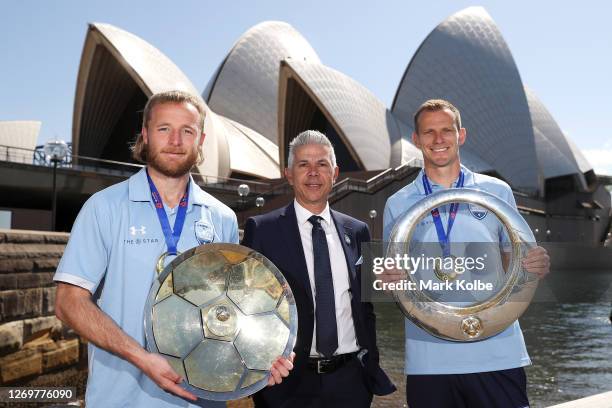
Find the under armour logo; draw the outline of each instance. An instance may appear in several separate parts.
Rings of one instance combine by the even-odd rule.
[[[140,228],[137,228],[134,226],[129,227],[130,233],[132,236],[138,235],[136,234],[145,235],[146,233],[146,227],[142,225],[141,226]]]

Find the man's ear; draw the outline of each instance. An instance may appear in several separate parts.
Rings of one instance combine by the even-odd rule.
[[[464,144],[465,142],[467,133],[465,128],[461,128],[459,131],[458,140],[458,145],[460,146]]]
[[[285,168],[284,170],[284,174],[287,180],[290,185],[293,185],[293,176],[289,168]]]
[[[148,144],[148,135],[146,127],[142,127],[141,132],[144,144]]]
[[[334,169],[334,173],[332,181],[332,183],[335,183],[336,179],[337,180],[339,173],[339,168],[337,165]]]
[[[420,149],[421,147],[420,142],[418,136],[416,132],[413,132],[412,135],[412,139],[413,143],[416,147]]]
[[[198,143],[198,146],[202,146],[206,135],[205,132],[201,132],[200,139]]]

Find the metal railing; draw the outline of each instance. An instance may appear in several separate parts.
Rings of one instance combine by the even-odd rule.
[[[85,172],[92,172],[105,175],[123,177],[129,177],[145,167],[141,164],[129,163],[70,154],[64,160],[58,163],[58,169]],[[212,188],[235,191],[240,184],[248,184],[253,194],[275,194],[277,189],[286,187],[273,185],[269,182],[231,178],[192,173],[195,181],[200,185]],[[0,161],[43,167],[52,167],[53,163],[45,156],[41,145],[34,150],[10,146],[0,145]]]
[[[10,146],[0,145],[0,161],[15,163],[35,165],[44,165],[41,163],[46,162],[49,166],[51,161],[46,161],[44,154],[41,149],[34,150]]]
[[[349,191],[369,192],[377,190],[379,187],[401,178],[415,168],[424,166],[422,160],[417,158],[412,159],[396,168],[390,168],[383,171],[367,180],[347,178],[335,184],[330,194],[330,199]],[[192,173],[193,178],[199,185],[228,191],[237,189],[240,184],[248,184],[254,196],[264,196],[268,197],[292,193],[292,189],[287,182],[269,182],[205,175],[197,173]],[[92,172],[111,176],[128,177],[139,171],[144,165],[69,154],[64,161],[58,163],[58,168],[84,172]],[[43,146],[37,146],[35,150],[10,146],[0,145],[0,161],[46,167],[52,167],[53,163],[44,155]],[[513,189],[515,194],[531,197],[532,195]],[[71,143],[68,144],[71,154]]]
[[[422,160],[414,158],[409,161],[395,168],[390,168],[382,171],[369,179],[365,180],[347,178],[335,184],[330,194],[330,201],[342,194],[349,191],[366,192],[373,192],[395,180],[402,178],[416,168],[421,168],[422,164]]]

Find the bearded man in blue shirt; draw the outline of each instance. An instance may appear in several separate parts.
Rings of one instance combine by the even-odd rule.
[[[405,365],[407,401],[410,408],[500,407],[516,408],[529,406],[524,367],[531,364],[518,320],[502,332],[485,340],[470,342],[454,342],[435,337],[406,318],[405,322],[406,344],[406,358]],[[516,204],[510,186],[499,179],[472,172],[460,163],[460,147],[466,141],[466,129],[461,126],[461,118],[458,109],[446,100],[429,100],[422,104],[415,114],[412,141],[422,151],[424,162],[423,169],[413,182],[401,189],[387,200],[384,213],[384,240],[388,241],[393,226],[407,209],[430,193],[448,188],[465,187],[480,189],[496,195],[516,208]],[[443,229],[449,217],[454,218],[452,233],[445,231],[452,242],[487,242],[492,238],[501,237],[498,243],[503,245],[503,234],[499,234],[499,222],[493,217],[483,217],[483,211],[470,211],[468,204],[462,204],[457,208],[448,205],[438,208],[439,221]],[[523,261],[523,266],[528,272],[536,274],[541,278],[549,272],[549,256],[544,248],[536,246],[529,251]],[[413,238],[422,242],[438,242],[437,230],[428,216],[418,227]],[[401,273],[392,272],[383,278],[389,282],[401,279]]]
[[[58,284],[55,310],[58,317],[88,341],[89,373],[85,403],[89,407],[223,407],[225,403],[198,399],[179,385],[182,379],[163,356],[145,351],[143,322],[144,306],[156,273],[155,267],[160,255],[167,253],[175,255],[198,245],[214,242],[239,243],[236,216],[231,209],[200,188],[189,174],[190,170],[203,156],[205,106],[199,97],[180,91],[171,91],[152,95],[144,109],[142,130],[133,149],[134,158],[146,163],[146,167],[125,181],[94,194],[83,206],[74,224],[69,241],[54,277]],[[280,358],[273,363],[269,384],[280,383],[292,367],[292,361]]]

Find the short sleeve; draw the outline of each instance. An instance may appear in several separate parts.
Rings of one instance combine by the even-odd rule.
[[[514,195],[513,196],[512,190],[508,187],[506,191],[506,200],[514,209],[518,211]]]
[[[387,200],[384,210],[383,217],[383,241],[386,242],[388,241],[395,222],[391,209],[391,206],[389,200]]]
[[[232,216],[230,217],[229,218],[229,235],[228,242],[231,243],[235,244],[239,244],[239,236],[237,220],[236,214],[232,212]]]
[[[500,242],[502,247],[505,252],[511,251],[512,244],[507,233],[507,232],[500,222]],[[519,212],[514,195],[511,189],[508,185],[505,191],[505,201],[510,204],[515,211]],[[532,243],[536,243],[535,237],[529,229],[529,235]]]
[[[110,214],[105,214],[101,207],[99,197],[95,195],[85,203],[73,225],[69,240],[54,276],[54,281],[65,282],[84,288],[93,294],[106,273],[109,255],[108,240],[108,234]]]
[[[235,213],[228,207],[224,208],[214,208],[212,221],[217,226],[221,226],[220,238],[221,242],[226,243],[239,244],[239,236],[237,218]]]

